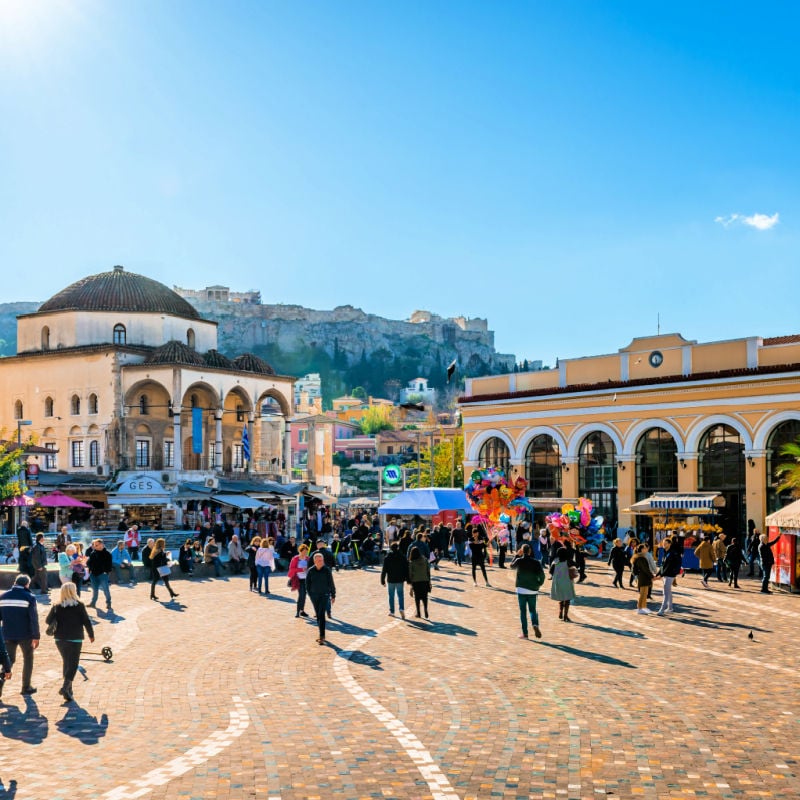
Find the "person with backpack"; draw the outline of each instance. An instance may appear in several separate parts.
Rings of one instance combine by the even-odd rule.
[[[540,639],[542,635],[540,628],[536,603],[539,590],[545,579],[544,569],[540,561],[533,557],[530,544],[523,544],[516,554],[511,563],[509,568],[516,570],[516,594],[517,594],[522,632],[518,638],[528,639],[528,631],[527,616],[529,613],[535,637]]]

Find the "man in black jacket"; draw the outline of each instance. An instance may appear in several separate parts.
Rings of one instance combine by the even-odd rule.
[[[29,588],[30,578],[26,575],[18,575],[12,588],[0,595],[0,618],[2,632],[6,640],[10,665],[8,670],[9,674],[16,660],[17,649],[21,650],[23,658],[22,687],[21,694],[30,695],[37,691],[31,684],[33,670],[34,652],[38,647],[40,639],[40,630],[35,598]],[[2,683],[0,683],[0,695],[2,692]]]
[[[321,645],[325,643],[325,621],[329,606],[335,602],[336,590],[332,570],[325,563],[325,557],[322,551],[318,550],[313,554],[313,565],[308,569],[306,577],[306,590],[315,610],[319,632],[317,642]]]
[[[35,580],[38,581],[40,593],[44,595],[48,595],[47,580],[47,564],[48,560],[47,551],[43,543],[44,538],[44,534],[38,533],[36,536],[36,542],[31,550],[32,564],[35,571]]]
[[[96,539],[93,543],[87,562],[90,574],[90,582],[92,589],[92,598],[89,607],[95,608],[100,588],[104,593],[107,610],[111,611],[111,597],[109,587],[109,574],[112,570],[113,566],[111,554],[105,548],[102,539]]]
[[[398,608],[401,618],[405,620],[404,607],[404,585],[408,578],[408,562],[404,554],[400,552],[398,541],[393,541],[390,545],[390,549],[384,560],[381,577],[381,586],[386,586],[388,581],[389,615],[394,617],[395,611],[395,605],[394,601],[396,595],[398,602]]]
[[[770,542],[766,534],[760,534],[760,544],[758,550],[762,573],[762,584],[761,593],[772,593],[769,587],[771,571],[775,561],[773,552],[771,548],[780,540],[780,534]]]

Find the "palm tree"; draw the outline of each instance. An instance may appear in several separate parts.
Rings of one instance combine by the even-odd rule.
[[[780,449],[780,455],[790,458],[791,460],[778,465],[775,470],[775,477],[781,479],[781,483],[776,488],[777,492],[791,490],[793,496],[800,496],[800,438],[794,442],[790,442],[783,445]]]

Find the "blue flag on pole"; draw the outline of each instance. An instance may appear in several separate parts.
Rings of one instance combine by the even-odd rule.
[[[248,427],[246,423],[243,427],[241,443],[242,443],[242,451],[244,460],[248,462],[250,461],[250,449]]]
[[[191,411],[192,429],[192,453],[197,454],[202,454],[203,450],[203,409],[199,407],[193,407]]]

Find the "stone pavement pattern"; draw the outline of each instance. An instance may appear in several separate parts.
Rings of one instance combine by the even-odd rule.
[[[798,683],[800,605],[796,596],[759,594],[753,581],[737,593],[718,583],[703,591],[696,576],[685,576],[676,590],[676,613],[670,617],[636,616],[634,591],[613,589],[604,565],[593,565],[568,624],[557,620],[557,604],[541,595],[539,605],[543,640],[521,641],[512,571],[489,570],[493,588],[474,588],[467,569],[446,565],[435,574],[429,621],[415,619],[407,597],[407,623],[387,616],[387,601],[376,570],[336,573],[338,595],[326,648],[315,644],[316,627],[294,616],[294,599],[283,576],[272,576],[270,598],[248,593],[246,578],[176,582],[181,604],[167,605],[148,600],[148,587],[113,587],[114,615],[96,612],[96,649],[109,644],[115,652],[111,664],[87,654],[75,685],[76,704],[60,704],[60,663],[51,639],[37,651],[33,698],[19,696],[19,671],[6,687],[0,707],[0,800],[259,798],[277,800],[344,798],[425,798],[463,800],[490,798],[800,798],[800,703]]]

